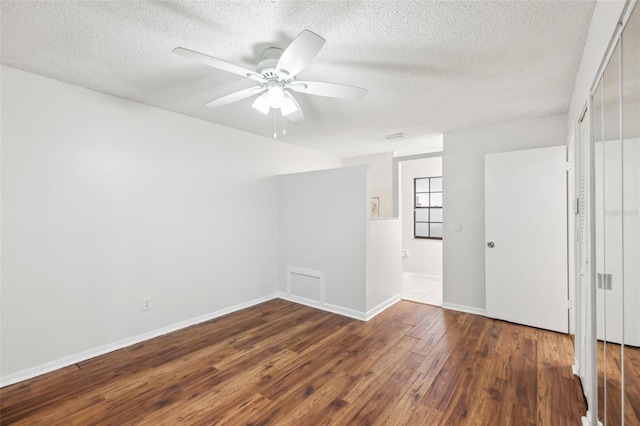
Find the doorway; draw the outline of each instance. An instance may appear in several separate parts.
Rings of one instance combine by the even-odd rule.
[[[403,264],[403,284],[402,299],[438,306],[443,306],[442,246],[442,152],[409,157],[398,157],[394,159],[394,176],[397,176],[398,215],[402,224]]]

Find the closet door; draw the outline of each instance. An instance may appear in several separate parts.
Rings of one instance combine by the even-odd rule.
[[[623,374],[624,398],[622,402],[624,425],[640,425],[640,214],[640,8],[637,3],[623,31],[621,39],[622,47],[622,106],[622,145],[621,149],[622,163],[622,206],[624,297],[624,355]]]
[[[599,92],[594,95],[599,98],[596,110],[600,115],[601,122],[595,140],[595,163],[596,277],[597,329],[599,342],[599,419],[606,425],[622,425],[622,346],[623,324],[622,303],[623,297],[622,226],[622,175],[620,95],[620,46],[618,42],[603,74]]]
[[[600,123],[596,128],[594,146],[595,172],[595,195],[596,291],[598,348],[598,372],[599,420],[606,425],[621,425],[621,404],[622,387],[621,364],[622,321],[622,222],[620,213],[622,184],[621,180],[620,99],[620,73],[619,62],[620,50],[618,45],[612,55],[594,97],[594,111],[600,115]],[[597,115],[594,124],[599,124]]]
[[[620,106],[620,46],[618,42],[603,75],[602,94],[602,141],[596,144],[596,220],[599,253],[596,272],[597,294],[598,305],[605,310],[599,328],[603,340],[604,356],[602,364],[604,380],[603,397],[605,398],[604,411],[601,415],[602,422],[608,425],[621,425],[622,367],[623,316],[622,311],[623,295],[622,228],[622,150],[620,126],[621,121]]]
[[[640,425],[640,419],[640,40],[640,8],[636,5],[634,10],[630,12],[622,30],[614,40],[613,47],[600,80],[592,96],[593,144],[594,161],[595,253],[596,323],[598,370],[598,419],[605,425]]]
[[[606,377],[605,394],[607,398],[604,418],[607,425],[622,425],[621,409],[622,393],[622,359],[623,313],[622,309],[624,276],[623,271],[622,248],[622,148],[620,126],[621,117],[620,112],[620,43],[617,43],[603,77],[603,135],[601,163],[602,231],[602,274],[598,291],[603,296],[605,313],[604,326]]]

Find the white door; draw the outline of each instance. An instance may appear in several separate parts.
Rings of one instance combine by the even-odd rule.
[[[567,333],[568,329],[567,240],[567,186],[566,147],[560,146],[545,148],[485,155],[485,258],[486,316],[526,325]]]

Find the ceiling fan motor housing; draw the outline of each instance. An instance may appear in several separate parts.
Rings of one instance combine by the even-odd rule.
[[[283,49],[275,47],[270,47],[265,49],[263,53],[263,57],[262,61],[258,63],[257,68],[257,72],[262,75],[266,78],[271,79],[278,79],[275,68],[283,52]]]

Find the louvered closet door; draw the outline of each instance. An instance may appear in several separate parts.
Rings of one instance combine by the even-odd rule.
[[[576,144],[576,158],[575,165],[577,185],[578,211],[576,235],[577,239],[577,247],[576,300],[576,361],[584,392],[590,406],[596,405],[595,396],[596,376],[595,361],[595,353],[592,349],[595,345],[595,337],[592,331],[595,325],[592,320],[592,311],[594,307],[594,300],[591,289],[590,282],[591,275],[590,271],[589,212],[589,160],[590,146],[588,112],[581,121],[579,126],[580,136]]]

